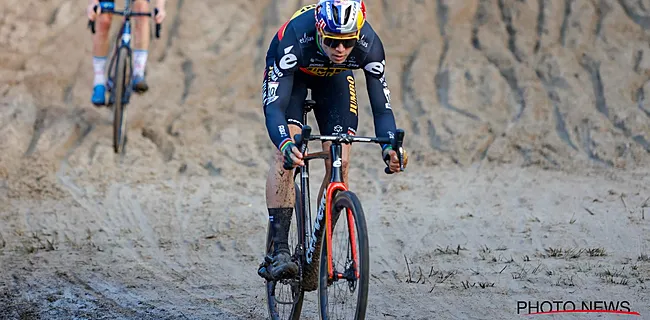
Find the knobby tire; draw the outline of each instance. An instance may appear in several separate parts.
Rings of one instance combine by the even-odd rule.
[[[115,91],[115,96],[113,108],[114,113],[113,130],[113,135],[114,153],[120,153],[123,151],[126,140],[126,119],[125,114],[126,102],[125,95],[128,90],[130,83],[130,77],[129,52],[127,48],[124,47],[119,49],[116,63],[115,74],[116,79],[114,83]]]
[[[365,218],[361,203],[357,196],[352,191],[343,191],[337,192],[334,197],[332,215],[332,234],[334,234],[337,222],[343,221],[347,222],[347,209],[351,210],[354,220],[354,227],[358,249],[359,264],[357,268],[359,271],[359,277],[356,284],[357,295],[356,308],[354,312],[354,320],[360,320],[365,319],[367,304],[369,277],[369,253],[367,227]],[[319,306],[321,319],[330,319],[329,310],[328,306],[331,306],[328,300],[328,290],[333,289],[333,286],[328,286],[328,272],[327,243],[333,239],[327,239],[327,234],[324,234],[320,254],[320,266],[318,292],[319,290]],[[335,284],[347,281],[343,279],[333,283]],[[341,266],[334,266],[339,271],[341,271]],[[344,232],[349,237],[349,229]],[[352,301],[346,301],[346,303],[355,303]],[[336,251],[334,245],[332,250]]]

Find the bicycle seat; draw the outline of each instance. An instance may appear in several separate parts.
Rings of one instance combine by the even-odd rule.
[[[314,100],[308,99],[306,101],[305,99],[304,106],[305,112],[310,112],[312,109],[316,104],[316,102]]]

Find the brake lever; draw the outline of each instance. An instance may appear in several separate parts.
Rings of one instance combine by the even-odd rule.
[[[405,170],[404,165],[404,156],[403,141],[405,132],[401,129],[396,130],[397,149],[397,153],[400,166],[400,171],[402,172]]]
[[[161,30],[161,24],[159,23],[155,23],[155,36],[156,38],[160,38]],[[154,8],[154,14],[153,18],[155,22],[155,18],[158,14],[159,10],[158,8]]]
[[[309,139],[311,135],[312,128],[308,125],[304,125],[306,126],[303,126],[301,134],[297,134],[294,138],[298,145],[297,146],[303,155],[306,153]]]
[[[92,34],[96,33],[95,32],[95,21],[93,20],[88,20],[88,27],[91,31]],[[93,8],[93,10],[96,14],[98,6],[96,4]]]

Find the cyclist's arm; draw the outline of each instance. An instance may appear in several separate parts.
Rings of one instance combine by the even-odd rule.
[[[275,146],[281,151],[284,144],[292,140],[290,136],[285,114],[291,96],[294,78],[294,73],[299,67],[300,47],[296,40],[295,34],[291,28],[287,28],[283,37],[278,46],[273,67],[266,76],[267,87],[263,89],[263,94],[264,112],[266,119],[266,126],[270,137]]]
[[[369,98],[372,110],[375,129],[375,133],[377,137],[391,137],[396,130],[396,125],[390,102],[390,92],[387,84],[385,80],[385,74],[386,66],[384,49],[379,37],[376,37],[372,45],[364,66],[364,70]]]

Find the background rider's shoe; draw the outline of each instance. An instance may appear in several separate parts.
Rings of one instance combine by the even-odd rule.
[[[106,97],[105,92],[106,94],[106,89],[105,85],[101,84],[97,84],[99,85],[94,86],[92,95],[91,100],[92,103],[97,106],[101,106],[105,105],[106,101]]]
[[[143,93],[147,91],[148,89],[148,85],[144,76],[135,76],[133,79],[133,90],[138,93]]]
[[[291,260],[291,255],[287,252],[281,251],[274,255],[270,270],[271,275],[275,279],[286,279],[295,277],[298,273],[298,266],[295,262]]]

